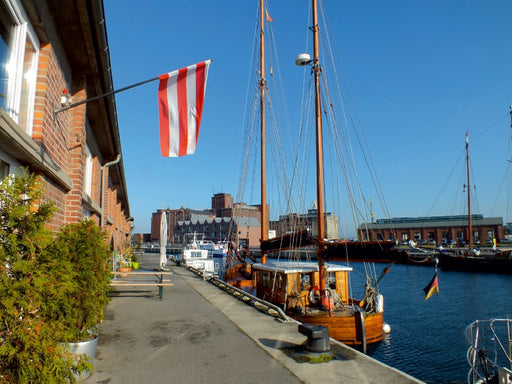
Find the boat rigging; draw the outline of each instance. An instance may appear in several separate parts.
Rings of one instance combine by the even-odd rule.
[[[286,142],[301,145],[314,142],[315,207],[312,227],[305,228],[290,215],[290,226],[287,233],[269,239],[267,231],[262,223],[261,244],[261,263],[251,263],[244,261],[231,266],[225,273],[225,280],[238,287],[255,290],[255,295],[280,307],[289,315],[304,323],[324,326],[328,328],[331,337],[367,352],[367,347],[376,345],[384,338],[383,321],[383,298],[378,291],[378,283],[388,269],[377,280],[375,271],[368,268],[366,271],[369,277],[366,283],[366,292],[362,300],[350,297],[351,287],[350,274],[352,267],[333,263],[333,259],[348,261],[356,242],[338,240],[337,226],[334,236],[327,234],[326,223],[328,218],[325,208],[325,163],[323,117],[324,112],[333,116],[334,102],[325,89],[327,82],[325,76],[326,69],[320,64],[320,29],[318,1],[312,0],[313,59],[306,54],[299,55],[296,60],[297,65],[311,67],[313,99],[305,98],[306,103],[314,99],[314,139],[309,140],[304,129],[309,119],[308,108],[304,108],[305,116],[301,119],[299,137]],[[267,146],[269,139],[266,128],[267,86],[264,66],[266,55],[263,47],[266,11],[263,0],[259,0],[259,34],[258,100],[260,124],[260,156],[262,221],[266,221],[268,176],[266,164],[270,163],[267,156]],[[282,166],[281,171],[293,170],[291,178],[284,176],[277,183],[283,192],[286,208],[303,204],[311,200],[303,198],[310,193],[306,187],[309,167],[300,161],[297,157],[292,167]],[[341,161],[344,150],[351,146],[346,142],[337,144],[337,148],[328,152],[329,159]],[[243,251],[232,244],[230,262],[243,260]],[[340,133],[331,133],[332,141],[339,141]],[[294,152],[280,150],[278,158]],[[305,178],[298,175],[298,170],[307,172]],[[353,154],[349,153],[351,159],[348,163],[354,164]],[[283,127],[273,126],[278,133]],[[287,165],[287,160],[283,158],[282,165]],[[340,198],[330,192],[331,198]],[[312,152],[304,150],[306,157]],[[272,261],[265,260],[270,254]],[[341,127],[334,124],[335,131]],[[353,192],[351,201],[356,200]],[[354,209],[356,216],[361,212]],[[352,189],[352,184],[346,187]],[[316,259],[310,262],[304,260]]]

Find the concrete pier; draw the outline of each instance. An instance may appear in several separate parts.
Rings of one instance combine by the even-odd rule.
[[[99,346],[94,364],[95,372],[82,383],[88,384],[191,383],[301,383],[422,383],[414,378],[358,352],[331,339],[331,347],[338,358],[329,362],[312,364],[299,361],[289,352],[306,341],[306,336],[298,332],[298,325],[294,322],[281,322],[247,305],[194,274],[184,267],[171,266],[173,287],[164,287],[163,302],[158,296],[157,288],[132,289],[125,287],[117,288],[112,301],[106,311],[106,319],[100,327]],[[145,254],[140,265],[150,269],[158,264],[159,255]]]

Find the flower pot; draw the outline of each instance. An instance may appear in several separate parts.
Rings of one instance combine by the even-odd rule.
[[[128,272],[132,271],[132,267],[125,267],[121,266],[120,268],[119,266],[119,272]],[[129,275],[126,273],[122,273],[118,276],[122,277],[126,277]]]
[[[132,268],[136,270],[139,269],[139,262],[132,262]]]
[[[95,336],[89,340],[80,342],[72,343],[68,343],[68,351],[75,354],[80,355],[86,355],[89,359],[88,358],[89,363],[92,363],[95,357],[98,343],[98,339],[97,335],[93,335]],[[92,375],[90,371],[86,371],[79,374],[75,374],[76,381],[84,380]]]

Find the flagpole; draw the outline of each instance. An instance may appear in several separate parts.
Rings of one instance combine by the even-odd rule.
[[[156,77],[140,82],[115,90],[109,92],[92,98],[87,99],[74,103],[62,108],[54,110],[54,115],[55,117],[57,113],[62,112],[80,105],[93,101],[110,96],[111,95],[145,84],[154,81],[159,80],[159,77]]]

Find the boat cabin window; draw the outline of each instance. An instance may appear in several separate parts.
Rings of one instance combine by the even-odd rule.
[[[270,286],[270,277],[268,272],[264,273],[263,272],[262,279],[263,287],[265,288],[269,288]]]
[[[335,289],[336,287],[336,276],[335,272],[328,272],[326,278],[326,284],[328,288]]]
[[[311,288],[311,275],[309,274],[301,274],[300,277],[301,291],[309,291]]]
[[[192,251],[191,253],[191,257],[194,258],[200,258],[202,257],[202,253],[199,251]]]
[[[283,275],[281,274],[280,273],[277,277],[277,285],[279,290],[282,290],[283,284]]]

